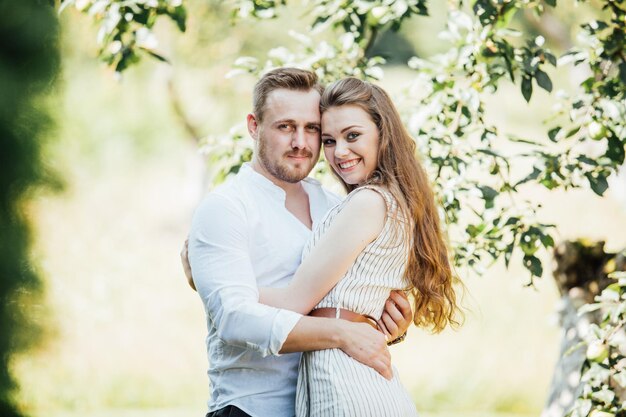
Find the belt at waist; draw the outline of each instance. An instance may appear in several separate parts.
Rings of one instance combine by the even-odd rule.
[[[309,316],[319,317],[334,318],[339,318],[347,321],[368,323],[373,327],[378,330],[377,321],[372,317],[368,315],[364,315],[356,313],[346,309],[338,308],[318,308],[313,310],[309,314]],[[339,311],[339,316],[337,316],[337,311]]]

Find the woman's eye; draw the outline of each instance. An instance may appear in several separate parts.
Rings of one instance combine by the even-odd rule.
[[[355,132],[351,132],[346,136],[348,140],[352,140],[357,139],[360,135],[360,134]]]
[[[334,145],[335,142],[334,139],[323,139],[322,142],[324,146],[330,146]]]

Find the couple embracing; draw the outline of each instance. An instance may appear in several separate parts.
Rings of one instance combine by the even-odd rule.
[[[415,407],[392,366],[387,344],[402,340],[410,323],[436,331],[456,322],[457,304],[448,252],[428,178],[415,157],[415,146],[390,98],[380,87],[350,77],[323,88],[312,72],[291,68],[280,68],[267,73],[254,85],[253,112],[247,116],[247,128],[255,143],[254,157],[233,179],[211,192],[196,210],[190,232],[188,251],[190,284],[196,288],[205,307],[208,332],[207,343],[211,392],[208,417],[239,416],[266,417],[339,416],[372,417],[417,415]],[[321,145],[328,165],[349,194],[343,199],[323,189],[318,182],[307,177],[318,159]]]

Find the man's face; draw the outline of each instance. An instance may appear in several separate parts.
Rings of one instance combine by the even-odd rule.
[[[279,89],[270,93],[267,98],[261,123],[253,116],[248,116],[248,126],[251,134],[258,144],[257,156],[260,168],[273,177],[278,180],[290,183],[295,183],[306,177],[311,171],[318,159],[320,150],[320,118],[319,105],[320,95],[316,90],[302,91]]]

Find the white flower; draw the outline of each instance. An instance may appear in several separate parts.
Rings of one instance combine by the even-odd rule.
[[[91,2],[91,0],[76,0],[75,7],[80,11],[82,11],[88,7]]]
[[[108,50],[111,54],[116,54],[120,51],[122,47],[122,43],[118,40],[115,40],[109,45]]]
[[[269,19],[274,17],[275,15],[274,9],[270,9],[259,10],[257,13],[258,17],[262,19]]]
[[[542,36],[537,36],[535,39],[535,44],[540,47],[544,45],[545,42],[545,38]]]
[[[154,50],[158,45],[158,41],[156,37],[148,28],[142,27],[135,32],[137,46],[149,50]]]
[[[406,1],[402,0],[398,0],[393,2],[391,7],[396,16],[398,17],[404,14],[408,9],[408,5]]]
[[[292,59],[292,55],[288,49],[284,47],[278,47],[271,49],[268,53],[268,57],[279,61],[282,63],[286,63],[291,61]]]
[[[353,34],[351,33],[345,33],[339,39],[344,50],[348,50],[355,45],[355,38]]]
[[[250,67],[258,65],[258,61],[256,58],[243,56],[244,57],[239,57],[235,60],[234,65],[234,66],[243,67]]]
[[[244,18],[245,18],[249,17],[254,9],[254,5],[251,1],[241,2],[240,4],[238,13],[239,17]]]
[[[312,42],[311,40],[312,39],[307,36],[303,34],[297,32],[293,30],[289,30],[288,32],[289,36],[290,36],[296,40],[301,44],[306,46],[310,46]]]
[[[382,80],[384,76],[384,72],[382,68],[378,66],[373,66],[375,67],[366,68],[365,71],[366,74],[371,77],[378,80]]]
[[[371,9],[372,16],[377,19],[379,19],[383,17],[387,10],[387,8],[382,6],[376,6]]]

